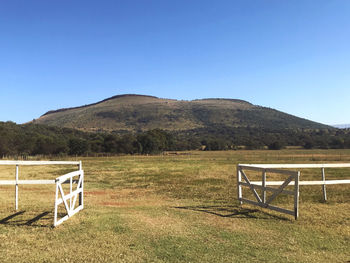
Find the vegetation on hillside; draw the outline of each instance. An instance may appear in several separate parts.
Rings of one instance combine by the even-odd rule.
[[[35,124],[18,125],[12,122],[0,122],[0,156],[13,155],[75,155],[98,154],[146,154],[159,153],[165,151],[192,150],[223,150],[244,148],[249,149],[270,149],[275,150],[290,146],[302,146],[307,149],[316,148],[326,149],[331,148],[341,149],[350,147],[350,130],[324,129],[261,129],[252,127],[240,128],[232,128],[224,126],[220,126],[189,130],[182,132],[170,132],[158,129],[135,133],[130,132],[122,134],[114,133],[89,133],[67,128],[61,128]]]
[[[161,129],[170,132],[184,132],[195,129],[214,129],[218,126],[224,126],[231,129],[236,128],[244,128],[248,127],[265,129],[273,127],[275,129],[330,129],[331,127],[294,116],[269,108],[254,105],[246,101],[230,99],[209,99],[186,101],[163,99],[149,96],[133,95],[122,95],[113,97],[97,103],[79,107],[48,112],[34,122],[40,124],[44,124],[52,126],[72,128],[78,129],[83,131],[102,132],[114,132],[119,133],[132,132],[136,133],[156,129]]]

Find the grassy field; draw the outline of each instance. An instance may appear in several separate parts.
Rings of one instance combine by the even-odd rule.
[[[235,167],[237,163],[289,163],[350,162],[350,150],[307,151],[303,150],[285,150],[281,151],[236,151],[214,152],[191,152],[186,154],[154,156],[127,156],[103,158],[82,158],[85,175],[85,209],[55,229],[51,227],[53,219],[54,186],[20,186],[19,212],[14,211],[14,186],[0,186],[0,262],[350,262],[350,186],[328,186],[328,203],[322,202],[321,186],[301,187],[300,210],[300,219],[296,221],[289,216],[247,205],[239,206],[236,198]],[[20,179],[52,179],[69,171],[68,167],[20,167]],[[328,169],[326,178],[350,178],[350,169]],[[1,166],[0,179],[14,179],[14,167]],[[320,170],[304,170],[301,178],[320,180]],[[275,204],[286,205],[291,201],[287,198],[279,198]]]

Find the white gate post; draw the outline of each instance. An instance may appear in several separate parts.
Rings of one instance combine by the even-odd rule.
[[[326,190],[326,186],[324,183],[322,186],[323,194],[323,198],[326,203],[327,200]],[[322,168],[322,181],[326,182],[325,181],[325,168]]]
[[[241,206],[243,203],[241,199],[242,199],[242,187],[240,183],[241,183],[241,174],[240,167],[241,166],[237,165],[237,187],[238,199]]]
[[[263,189],[262,190],[262,200],[265,205],[266,201],[266,169],[264,169],[262,175],[262,185]]]
[[[18,187],[19,167],[20,166],[16,165],[16,169],[15,172],[16,170],[15,181],[15,210],[18,210]]]
[[[83,206],[83,190],[80,194],[79,192],[79,206]],[[79,169],[81,172],[80,176],[84,177],[84,171],[82,169],[82,163],[80,160],[79,165]],[[82,190],[84,187],[84,179],[83,177],[82,184]]]
[[[294,194],[294,212],[295,220],[297,220],[299,216],[299,185],[300,172],[299,170],[295,177]]]
[[[54,216],[54,226],[55,228],[57,224],[57,220],[58,206],[58,190],[59,192],[58,185],[58,181],[56,178],[56,186],[55,201]]]

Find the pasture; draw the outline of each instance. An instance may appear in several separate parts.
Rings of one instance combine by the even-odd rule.
[[[52,228],[55,186],[19,186],[19,211],[14,211],[14,186],[0,186],[0,262],[221,262],[350,262],[350,185],[327,186],[328,203],[323,203],[321,186],[300,186],[300,218],[296,221],[290,216],[248,205],[238,206],[236,194],[236,163],[305,163],[350,162],[350,150],[296,150],[264,151],[251,151],[191,152],[154,156],[123,156],[96,158],[81,158],[85,172],[85,209],[58,227]],[[69,167],[20,167],[20,179],[52,179],[70,171]],[[328,169],[327,178],[350,178],[350,169]],[[0,179],[14,179],[14,166],[0,166]],[[306,170],[301,172],[306,178],[320,180],[320,170]],[[275,204],[289,204],[288,198],[279,198]]]

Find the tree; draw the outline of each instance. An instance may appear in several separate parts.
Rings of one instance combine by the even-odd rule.
[[[69,140],[69,154],[72,155],[82,155],[86,153],[88,149],[88,144],[86,140],[77,138],[74,138]]]
[[[279,150],[284,148],[285,147],[283,142],[281,141],[274,141],[274,142],[268,145],[268,149],[271,150]]]

